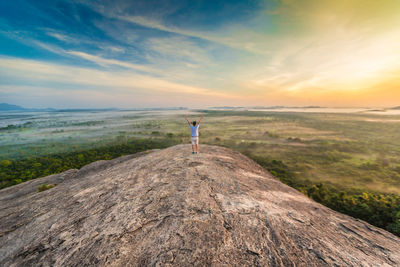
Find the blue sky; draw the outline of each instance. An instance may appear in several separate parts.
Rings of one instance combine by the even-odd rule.
[[[0,1],[0,101],[30,107],[76,108],[81,107],[164,107],[177,106],[202,107],[220,105],[307,105],[352,106],[355,98],[360,100],[360,105],[378,106],[395,104],[392,97],[377,98],[380,102],[376,105],[377,96],[389,95],[397,86],[393,78],[399,68],[396,53],[400,52],[397,43],[399,34],[398,1],[383,0],[378,6],[372,1],[314,1],[310,0],[298,1],[121,1],[35,1]],[[333,100],[331,95],[340,96],[341,100]],[[370,58],[365,61],[366,53]]]

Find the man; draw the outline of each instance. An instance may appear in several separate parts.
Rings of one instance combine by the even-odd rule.
[[[201,118],[199,122],[194,121],[191,123],[188,119],[186,115],[185,118],[189,125],[191,129],[191,136],[192,150],[192,154],[198,154],[198,152],[199,132],[198,133],[199,126],[202,120],[203,120],[203,115]]]

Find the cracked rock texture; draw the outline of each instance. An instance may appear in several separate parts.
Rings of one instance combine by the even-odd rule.
[[[179,145],[170,148],[131,155],[108,161],[95,162],[82,168],[26,182],[0,191],[0,266],[82,266],[87,265],[110,266],[400,266],[400,238],[360,220],[336,212],[309,199],[294,189],[282,183],[254,162],[240,153],[221,147],[200,145],[200,154],[192,156],[190,145]],[[36,188],[42,183],[58,183],[54,188],[38,193]]]

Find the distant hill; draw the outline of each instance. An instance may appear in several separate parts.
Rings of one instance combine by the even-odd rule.
[[[400,106],[398,106],[394,107],[390,108],[390,109],[395,110],[400,110]]]
[[[0,103],[0,111],[5,111],[20,110],[24,110],[26,109],[20,106],[14,105],[13,105],[5,103]]]
[[[311,266],[400,266],[400,238],[365,222],[334,211],[308,198],[298,191],[282,183],[259,165],[242,154],[223,147],[201,145],[201,154],[191,155],[191,146],[187,144],[130,155],[111,160],[94,162],[78,170],[74,169],[62,173],[33,180],[0,190],[0,266]]]
[[[44,108],[40,109],[34,108],[26,108],[16,105],[14,105],[6,103],[0,103],[0,112],[3,111],[55,111],[55,109],[51,108]]]

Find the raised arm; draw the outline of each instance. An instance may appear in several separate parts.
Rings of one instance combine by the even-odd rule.
[[[189,125],[190,125],[190,121],[188,119],[186,115],[185,118]]]
[[[198,124],[199,124],[199,126],[202,121],[204,117],[202,115],[201,118]]]

